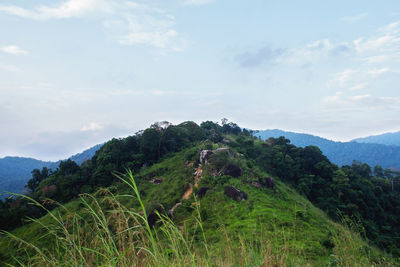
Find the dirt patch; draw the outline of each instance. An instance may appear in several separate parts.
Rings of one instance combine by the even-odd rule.
[[[186,200],[189,199],[189,198],[193,192],[193,185],[191,184],[189,184],[189,187],[185,192],[182,197],[182,199]]]

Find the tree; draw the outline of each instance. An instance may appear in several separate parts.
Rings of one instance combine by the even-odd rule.
[[[49,176],[51,171],[46,167],[43,167],[41,171],[38,169],[36,169],[32,170],[31,175],[32,173],[32,178],[28,181],[26,186],[24,186],[34,192],[37,188],[40,182]]]
[[[340,200],[343,194],[344,194],[344,190],[349,187],[349,179],[344,171],[340,169],[339,169],[334,172],[332,180],[333,181],[332,185],[333,189],[337,192],[338,197]]]

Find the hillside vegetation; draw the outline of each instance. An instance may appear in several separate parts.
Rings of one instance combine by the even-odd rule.
[[[390,145],[387,143],[373,142],[373,139],[368,139],[361,141],[365,139],[356,139],[350,142],[337,142],[309,134],[296,133],[279,130],[265,130],[256,132],[255,136],[259,137],[265,140],[271,137],[276,138],[283,136],[291,141],[291,143],[299,147],[316,146],[327,156],[330,161],[340,166],[347,165],[351,165],[353,161],[356,161],[366,163],[371,166],[381,166],[384,168],[394,168],[400,171],[400,146]]]
[[[30,198],[21,197],[10,203],[3,203],[1,228],[11,230],[17,225],[23,225],[2,237],[0,251],[3,262],[48,266],[112,265],[121,266],[185,266],[189,265],[230,266],[328,266],[394,266],[399,252],[399,187],[392,187],[388,177],[373,176],[367,164],[355,164],[341,168],[329,162],[317,147],[297,148],[283,137],[264,141],[255,139],[252,134],[233,123],[218,124],[206,121],[199,126],[192,122],[186,122],[175,126],[164,123],[158,123],[135,135],[122,139],[114,139],[106,143],[91,160],[80,166],[71,161],[64,161],[51,176],[39,170],[30,182],[33,190]],[[27,215],[33,218],[41,218],[29,223],[23,218]]]

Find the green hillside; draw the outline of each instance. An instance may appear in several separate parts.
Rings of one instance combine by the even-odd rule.
[[[266,266],[396,266],[396,225],[390,225],[391,220],[396,220],[396,210],[384,209],[385,200],[375,192],[371,193],[387,218],[385,222],[392,230],[393,238],[370,239],[374,233],[367,226],[375,222],[360,211],[359,201],[372,195],[362,196],[364,188],[358,190],[358,200],[348,204],[347,198],[352,196],[352,187],[359,183],[357,173],[347,176],[362,166],[348,166],[349,170],[332,165],[317,148],[296,148],[284,139],[257,140],[234,124],[222,125],[206,122],[199,127],[193,123],[164,127],[152,127],[134,136],[108,142],[96,154],[92,161],[79,167],[69,162],[61,164],[59,170],[38,182],[31,199],[17,199],[2,220],[3,229],[12,229],[3,222],[12,215],[17,222],[25,214],[38,218],[45,213],[38,211],[43,208],[49,209],[45,216],[30,223],[20,220],[22,226],[4,234],[0,242],[0,254],[3,262],[17,265],[54,266]],[[386,193],[385,183],[376,177],[369,177],[365,187],[370,185],[380,192]],[[315,204],[330,214],[335,210],[334,222]],[[64,205],[58,204],[46,199],[48,196]],[[133,176],[129,175],[128,169],[133,170]],[[21,214],[13,213],[17,208]],[[373,204],[368,212],[374,211]],[[306,187],[311,180],[312,186]],[[33,201],[35,205],[27,205]]]

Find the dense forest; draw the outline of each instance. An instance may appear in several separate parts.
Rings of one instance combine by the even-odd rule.
[[[386,144],[374,143],[372,139],[367,139],[363,142],[357,140],[349,142],[339,142],[333,141],[313,135],[279,130],[265,130],[261,131],[258,131],[255,135],[265,140],[271,137],[277,138],[283,136],[291,141],[292,144],[300,147],[313,146],[317,146],[331,162],[340,166],[347,165],[351,165],[354,160],[374,166],[379,165],[385,168],[400,169],[400,146],[392,144]],[[386,135],[382,135],[383,138]]]
[[[378,166],[372,167],[364,163],[357,162],[341,167],[331,163],[317,146],[297,147],[291,144],[289,139],[283,137],[261,140],[253,136],[253,132],[240,128],[237,124],[223,120],[221,124],[209,121],[204,122],[199,125],[190,121],[175,125],[166,122],[156,123],[146,129],[126,138],[113,139],[103,145],[91,160],[86,161],[80,166],[71,160],[62,161],[55,171],[47,168],[32,170],[32,178],[26,183],[31,198],[44,203],[48,209],[54,208],[55,204],[47,199],[62,203],[66,203],[82,194],[95,192],[98,188],[107,187],[120,182],[112,173],[125,173],[128,169],[137,173],[157,163],[186,148],[193,147],[202,142],[208,144],[222,143],[236,151],[247,159],[247,169],[258,169],[270,174],[292,187],[329,215],[333,220],[340,221],[345,216],[361,225],[365,233],[365,237],[382,249],[396,256],[400,256],[400,193],[399,173]],[[28,204],[27,198],[17,197],[1,202],[0,229],[10,230],[25,223],[25,217],[39,217],[44,214],[43,210]],[[193,158],[198,159],[198,151],[194,151]]]

